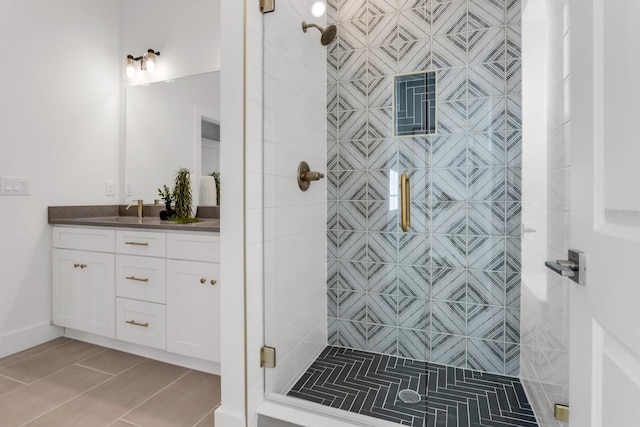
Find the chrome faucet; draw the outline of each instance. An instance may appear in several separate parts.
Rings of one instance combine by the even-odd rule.
[[[143,218],[143,200],[141,199],[137,200],[133,200],[131,204],[127,206],[127,210],[131,207],[137,204],[137,209],[138,207],[137,213],[137,217],[139,218]]]

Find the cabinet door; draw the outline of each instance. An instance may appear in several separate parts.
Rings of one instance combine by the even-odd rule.
[[[112,338],[115,338],[115,255],[111,254],[91,252],[83,252],[83,263],[86,267],[82,268],[83,274],[83,287],[84,295],[85,323],[81,329],[87,332]]]
[[[52,256],[52,279],[53,323],[58,326],[67,327],[75,329],[82,329],[83,325],[83,299],[82,270],[80,266],[82,262],[82,252],[78,251],[62,249],[53,249]]]
[[[220,362],[219,335],[220,330],[219,309],[219,264],[172,260],[167,260],[167,350],[173,352],[216,362]]]
[[[113,338],[115,337],[115,259],[113,254],[80,251],[54,248],[52,257],[53,310],[53,323],[57,325]]]

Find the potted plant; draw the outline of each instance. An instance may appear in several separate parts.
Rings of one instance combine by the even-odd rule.
[[[179,223],[186,223],[197,222],[199,219],[192,217],[192,195],[189,176],[190,174],[189,169],[183,168],[177,172],[175,179],[175,183],[172,194],[174,202],[174,207],[175,213],[172,220]]]
[[[169,219],[176,213],[172,208],[172,203],[173,197],[170,188],[165,184],[162,189],[158,188],[158,193],[162,200],[164,200],[165,206],[165,210],[160,212],[160,219],[165,220]]]

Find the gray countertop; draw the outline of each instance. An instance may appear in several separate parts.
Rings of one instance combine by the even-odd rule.
[[[119,215],[119,210],[117,206],[70,206],[66,207],[49,207],[49,216],[48,223],[54,225],[75,225],[131,228],[188,231],[211,232],[220,232],[220,220],[217,218],[200,218],[198,222],[187,224],[178,224],[171,221],[162,220],[157,216],[151,216],[140,218],[136,216],[126,215]]]

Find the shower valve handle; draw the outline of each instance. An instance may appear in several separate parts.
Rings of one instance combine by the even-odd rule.
[[[305,161],[300,162],[297,173],[297,179],[299,187],[302,191],[307,191],[312,181],[317,181],[324,177],[324,174],[316,171],[311,171],[309,166]]]
[[[324,178],[324,174],[320,173],[316,171],[310,171],[302,174],[301,179],[303,181],[316,181],[322,178]]]

